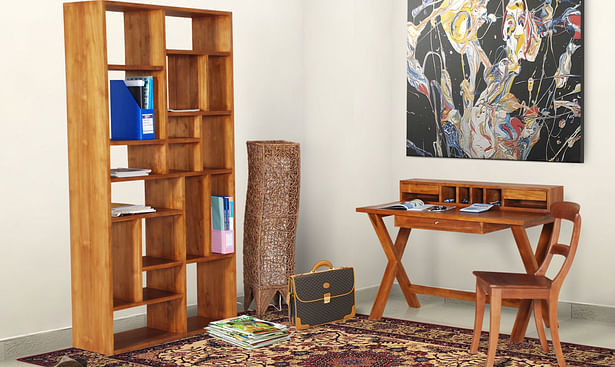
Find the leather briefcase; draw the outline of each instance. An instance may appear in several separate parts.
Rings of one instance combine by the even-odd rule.
[[[355,316],[354,269],[350,267],[333,268],[332,264],[328,261],[320,261],[313,266],[311,272],[291,276],[289,282],[289,319],[298,330],[335,321],[348,319]],[[316,271],[319,267],[326,266],[329,270]]]

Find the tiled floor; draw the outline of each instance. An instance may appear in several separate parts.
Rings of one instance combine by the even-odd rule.
[[[388,317],[461,327],[471,329],[473,325],[474,315],[474,303],[445,300],[439,298],[419,296],[422,306],[417,309],[408,307],[403,296],[398,287],[394,286],[388,301],[384,316]],[[578,319],[571,319],[569,314],[564,311],[559,315],[560,335],[562,341],[586,345],[598,346],[615,349],[615,323],[591,321]],[[357,293],[357,313],[369,314],[377,290],[374,288]],[[515,315],[514,309],[503,308],[500,332],[510,334]],[[33,366],[12,360],[0,361],[0,367],[19,366]],[[528,329],[527,336],[536,338],[535,324],[531,321]],[[485,312],[484,329],[489,328],[488,307]],[[550,338],[548,330],[546,337]]]

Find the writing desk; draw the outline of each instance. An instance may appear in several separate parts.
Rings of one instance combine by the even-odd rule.
[[[544,259],[553,228],[553,219],[549,216],[548,208],[552,202],[561,201],[564,189],[560,186],[539,186],[539,190],[545,190],[545,195],[536,194],[535,186],[525,185],[521,189],[515,185],[514,193],[501,184],[499,190],[484,183],[453,181],[442,182],[429,180],[403,180],[401,184],[401,199],[406,200],[419,197],[407,189],[412,188],[420,194],[433,189],[426,189],[435,185],[436,189],[426,194],[431,203],[458,206],[453,209],[441,212],[393,210],[382,208],[393,203],[356,208],[357,212],[368,214],[388,261],[378,292],[370,313],[369,318],[375,320],[381,318],[394,280],[397,279],[408,305],[412,307],[421,307],[415,294],[423,294],[470,301],[475,301],[475,293],[420,285],[411,282],[401,261],[412,229],[420,229],[467,233],[484,234],[510,228],[527,274],[535,272]],[[456,191],[452,196],[457,202],[461,202],[459,194],[467,190],[471,193],[480,185],[483,196],[474,196],[472,202],[486,202],[485,197],[488,190],[498,190],[502,201],[502,207],[495,207],[483,213],[465,213],[458,210],[465,205],[450,202],[444,203],[444,195],[451,196],[451,192],[444,193],[443,187],[454,187]],[[511,337],[512,342],[519,342],[523,340],[529,321],[531,302],[527,301],[516,302],[506,301],[503,305],[519,307]],[[533,252],[525,228],[542,225],[542,229],[535,252]],[[382,218],[393,215],[394,223],[399,229],[394,244]],[[536,206],[537,201],[527,200],[523,197],[523,190],[527,191],[530,199],[540,199],[540,207]],[[517,207],[508,209],[506,204]],[[522,208],[524,203],[528,205],[528,209]],[[417,190],[417,181],[420,185]]]

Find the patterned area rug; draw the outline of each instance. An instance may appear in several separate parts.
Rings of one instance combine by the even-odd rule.
[[[72,348],[20,359],[20,361],[42,366],[52,366],[64,355],[85,359],[90,367],[109,367],[116,366],[139,367],[143,366],[176,367],[201,366],[269,366],[279,367],[294,366],[316,367],[327,366],[376,366],[380,367],[403,366],[439,367],[444,366],[478,366],[484,364],[487,347],[487,333],[483,332],[480,353],[473,355],[468,352],[472,337],[472,330],[387,318],[376,321],[368,320],[366,315],[358,315],[356,318],[296,332],[289,341],[253,350],[245,350],[210,337],[205,333],[176,341],[108,357],[79,349]],[[536,367],[557,366],[553,351],[542,353],[538,339],[527,339],[521,344],[508,344],[508,336],[501,335],[496,357],[495,367]],[[561,343],[568,366],[589,367],[615,366],[615,350],[565,343]],[[288,323],[287,314],[283,312],[269,311],[265,318],[276,322]]]

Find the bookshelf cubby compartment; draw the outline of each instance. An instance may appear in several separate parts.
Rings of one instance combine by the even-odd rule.
[[[169,170],[194,171],[198,171],[202,170],[202,166],[201,157],[202,157],[200,140],[196,139],[193,141],[178,139],[178,141],[169,144]]]
[[[232,137],[234,133],[233,129],[232,116],[203,116],[202,136],[203,146],[203,154],[202,161],[205,168],[231,168],[233,165],[233,148]]]
[[[227,12],[105,1],[64,3],[71,224],[71,267],[74,347],[111,355],[183,337],[201,330],[209,321],[236,315],[236,285],[235,254],[211,255],[210,197],[213,193],[234,196],[234,144],[231,13]],[[110,71],[125,76],[154,76],[155,139],[110,141],[109,94]],[[143,181],[145,205],[153,206],[157,212],[111,218],[111,182]],[[109,64],[107,60],[107,16],[108,12],[120,12],[123,19],[125,60]],[[179,17],[191,20],[192,50],[167,50],[165,35],[168,17]],[[142,177],[110,178],[111,147],[126,145],[128,167],[152,169],[151,175]],[[147,327],[130,330],[114,331],[113,312],[146,305]],[[197,295],[198,316],[188,319],[187,314],[187,263],[197,263]],[[196,111],[168,112],[168,109],[196,109]]]
[[[232,77],[232,71],[231,56],[209,56],[207,62],[208,108],[209,111],[227,111],[231,110],[232,100],[232,89],[229,81]]]
[[[499,202],[501,210],[519,210],[539,212],[548,212],[551,204],[563,200],[563,186],[498,183],[466,181],[423,179],[400,180],[400,200],[405,201],[418,198],[429,204],[446,204],[445,200],[457,197],[456,206],[463,207],[475,203],[490,203]]]
[[[194,56],[181,54],[179,55],[168,55],[169,107],[171,109],[199,109],[199,87],[202,83],[199,83],[198,58]]]
[[[201,134],[201,117],[193,115],[185,116],[173,116],[173,113],[170,113],[168,130],[168,134],[169,138],[200,138]]]

